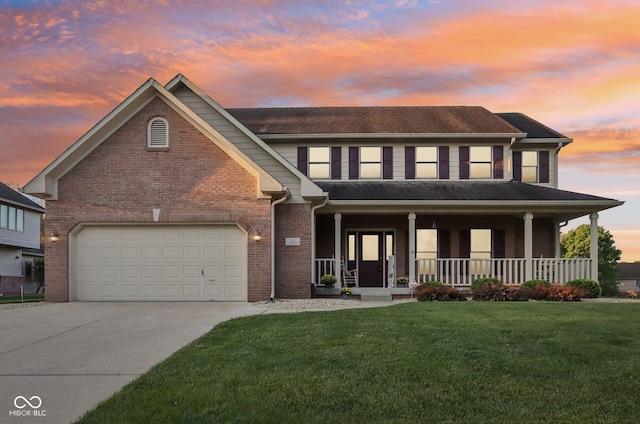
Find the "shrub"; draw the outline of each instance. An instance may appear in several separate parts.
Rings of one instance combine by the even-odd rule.
[[[504,286],[500,283],[488,282],[477,287],[473,296],[473,300],[496,301],[523,301],[527,300],[527,297],[521,288],[514,286]]]
[[[602,292],[601,288],[598,282],[593,280],[587,279],[577,279],[567,282],[566,285],[569,286],[574,287],[585,290],[588,294],[588,297],[593,298],[597,298]]]
[[[444,285],[442,282],[438,281],[427,281],[422,283],[421,284],[421,285],[425,285],[439,287],[443,287]]]
[[[447,286],[441,286],[425,284],[422,284],[417,287],[415,291],[418,301],[466,301],[467,299],[465,295],[453,287]]]
[[[471,292],[474,296],[475,295],[478,289],[483,286],[489,284],[493,284],[501,286],[503,284],[502,283],[499,279],[495,278],[487,277],[489,278],[479,278],[473,281],[471,287]]]
[[[588,296],[588,292],[585,290],[577,287],[565,285],[554,285],[546,286],[538,284],[533,292],[528,293],[529,298],[536,300],[557,301],[579,301],[583,298]]]
[[[337,281],[337,277],[331,274],[326,274],[321,277],[320,282],[322,284],[326,286],[324,287],[333,287]]]
[[[547,287],[551,286],[551,283],[547,280],[533,279],[535,280],[529,280],[524,282],[520,287],[524,290],[534,290],[538,284]]]

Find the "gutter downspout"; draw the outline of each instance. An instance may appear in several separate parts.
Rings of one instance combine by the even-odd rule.
[[[328,195],[324,198],[323,202],[311,208],[311,270],[311,284],[316,285],[314,267],[315,269],[316,247],[316,226],[315,211],[320,208],[326,206],[328,199]]]
[[[271,289],[270,300],[272,303],[275,299],[275,219],[274,221],[275,213],[275,206],[285,201],[290,197],[290,193],[288,187],[285,187],[285,196],[271,203],[270,219],[271,223],[270,234],[271,244],[270,248],[271,248],[270,256],[271,262]]]
[[[559,153],[560,151],[564,146],[562,142],[558,142],[558,146],[555,150],[554,159],[555,172],[554,185],[555,188],[558,188],[559,180]]]

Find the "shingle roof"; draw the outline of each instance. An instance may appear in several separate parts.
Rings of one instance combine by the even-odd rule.
[[[385,106],[381,107],[325,107],[225,109],[256,135],[279,134],[475,134],[507,134],[522,133],[519,129],[482,107],[472,106],[408,106],[402,107]]]
[[[521,113],[497,113],[495,114],[523,132],[527,133],[527,138],[567,138],[567,137],[556,131],[525,115]]]
[[[8,203],[20,205],[27,208],[43,212],[44,208],[34,202],[15,190],[9,187],[2,183],[0,183],[0,201],[4,200]]]
[[[619,278],[622,279],[640,279],[640,262],[635,262],[631,263],[617,263],[620,271]]]
[[[315,181],[321,188],[328,193],[331,200],[387,200],[391,201],[412,200],[455,201],[577,201],[606,201],[617,202],[616,200],[590,195],[561,190],[513,181],[487,182],[473,181],[423,181],[419,180],[403,181]]]

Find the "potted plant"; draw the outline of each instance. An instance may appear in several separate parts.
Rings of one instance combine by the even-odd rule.
[[[343,287],[340,289],[340,293],[343,299],[349,299],[349,298],[352,293],[352,291],[350,287]]]
[[[405,276],[400,276],[396,278],[396,287],[408,287],[408,278]]]
[[[331,274],[326,274],[321,277],[320,282],[322,284],[327,288],[332,288],[335,284],[337,281],[337,277]]]

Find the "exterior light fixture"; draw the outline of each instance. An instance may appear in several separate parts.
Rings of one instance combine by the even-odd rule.
[[[54,231],[50,236],[50,240],[51,242],[55,242],[59,241],[59,234],[54,229]]]
[[[262,238],[262,237],[259,231],[257,229],[254,236],[254,240],[256,241],[260,241]]]

